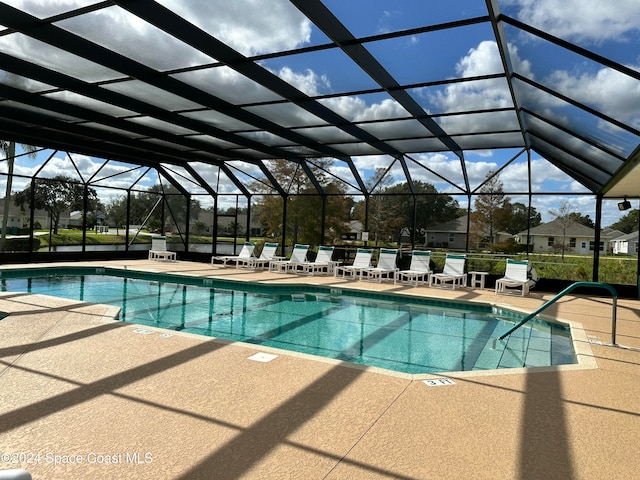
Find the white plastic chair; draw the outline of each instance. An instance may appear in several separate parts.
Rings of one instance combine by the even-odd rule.
[[[394,283],[401,282],[413,283],[417,286],[421,283],[429,283],[432,272],[430,267],[431,257],[431,251],[422,251],[414,250],[412,253],[411,262],[408,270],[401,270],[396,273]]]
[[[368,280],[376,280],[380,283],[385,276],[388,280],[395,279],[395,274],[400,270],[396,265],[398,249],[381,249],[377,266],[364,269],[361,273],[361,278],[365,278]]]
[[[344,278],[348,276],[359,277],[362,271],[371,267],[371,260],[373,251],[372,249],[358,248],[354,261],[352,265],[337,266],[334,271],[334,275],[336,278],[340,277]]]
[[[148,258],[150,260],[163,260],[176,261],[176,252],[169,251],[167,250],[166,237],[164,236],[159,236],[155,235],[157,236],[152,236],[152,245],[150,251],[149,249]]]
[[[305,273],[313,276],[316,273],[322,273],[333,274],[333,270],[335,263],[332,259],[334,248],[333,246],[319,246],[316,258],[313,262],[303,262],[298,265],[299,269],[295,270],[299,273]]]
[[[255,247],[256,246],[254,242],[245,242],[239,254],[240,255],[236,255],[214,256],[211,260],[211,264],[214,265],[214,260],[222,261],[225,268],[228,262],[236,262],[240,258],[248,259],[252,258]]]
[[[260,257],[256,258],[254,257],[246,259],[244,258],[237,260],[236,268],[246,267],[255,269],[260,268],[266,268],[269,264],[270,261],[281,257],[275,257],[275,254],[278,247],[278,243],[272,242],[268,242],[264,244]]]
[[[466,259],[466,255],[454,254],[447,254],[444,267],[442,273],[435,273],[430,276],[430,286],[433,285],[438,284],[442,287],[451,282],[453,290],[457,286],[466,287],[467,283],[467,276],[464,271]]]
[[[291,269],[295,270],[299,264],[306,261],[306,257],[309,249],[309,245],[296,244],[293,248],[291,256],[289,260],[282,259],[278,260],[271,260],[268,265],[269,271],[278,272],[287,272]]]
[[[495,294],[506,294],[507,292],[506,288],[521,288],[521,296],[526,296],[529,292],[529,283],[530,281],[528,277],[529,265],[529,261],[525,260],[520,261],[520,260],[507,259],[506,269],[504,277],[496,280],[495,289]]]

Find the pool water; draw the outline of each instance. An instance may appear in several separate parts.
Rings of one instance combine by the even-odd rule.
[[[99,274],[75,275],[62,274],[48,275],[40,268],[37,275],[23,270],[30,278],[11,278],[18,274],[5,271],[0,274],[1,291],[34,293],[119,306],[122,321],[290,350],[413,374],[567,364],[576,363],[569,328],[563,325],[536,320],[519,329],[502,342],[493,341],[523,317],[516,314],[483,306],[473,306],[443,302],[434,305],[423,299],[404,299],[393,301],[390,295],[379,296],[318,287],[268,287],[204,279],[182,278],[188,283],[178,283],[179,279],[165,275],[138,274],[129,271],[128,276]]]

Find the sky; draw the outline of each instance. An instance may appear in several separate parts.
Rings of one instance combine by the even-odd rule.
[[[506,25],[510,54],[515,72],[561,92],[618,120],[640,129],[640,82],[599,64]],[[640,3],[636,0],[615,0],[615,7],[600,0],[499,0],[503,13],[640,72]],[[327,37],[287,0],[270,0],[266,10],[263,0],[208,1],[196,0],[161,0],[157,1],[216,36],[247,57],[328,43]],[[502,71],[501,61],[490,24],[481,24],[402,37],[394,40],[366,43],[367,49],[403,84],[486,75]],[[361,121],[406,115],[403,108],[388,95],[338,95],[349,90],[378,87],[340,51],[321,51],[310,54],[278,57],[262,62],[262,66],[308,95],[336,95],[321,102],[349,120]],[[82,22],[73,19],[61,21],[58,25],[158,69],[183,68],[212,60],[118,7],[110,7],[84,17]],[[322,1],[355,36],[372,35],[486,15],[485,0],[326,0]],[[509,90],[504,78],[476,82],[453,83],[432,88],[415,88],[410,94],[431,115],[512,105]],[[531,184],[533,193],[560,192],[562,196],[534,196],[534,206],[546,222],[553,219],[551,212],[567,199],[575,210],[595,218],[594,199],[587,189],[533,152],[531,159]],[[527,158],[519,149],[466,150],[463,152],[472,189],[479,187],[487,174],[508,164],[499,176],[507,192],[526,192],[529,184]],[[206,86],[228,101],[267,101],[277,96],[227,67],[221,68],[176,74],[177,79],[199,86]],[[455,195],[463,181],[459,158],[453,153],[411,153],[408,163],[413,179],[433,183],[439,191]],[[490,130],[496,125],[517,129],[517,119],[513,113],[478,116],[442,116],[437,120],[447,133]],[[585,118],[581,129],[619,147],[621,156],[628,156],[637,145],[637,139],[613,127]],[[42,17],[98,2],[94,0],[18,0],[7,2]],[[56,62],[34,47],[31,39],[0,37],[0,49],[26,57],[41,55],[40,63]],[[100,172],[111,184],[126,186],[141,173],[124,164],[112,162]],[[353,156],[354,163],[365,181],[379,168],[388,168],[394,160],[384,155]],[[535,103],[559,123],[567,122],[568,105],[553,96],[530,92],[539,96]],[[63,152],[58,152],[40,176],[78,175]],[[277,111],[278,122],[302,125],[319,121],[305,110]],[[79,78],[97,77],[107,80],[114,72],[89,68],[76,58],[67,60]],[[88,179],[104,161],[72,153],[81,176]],[[206,165],[198,166],[204,177],[214,179],[221,192],[238,193],[232,185],[216,179],[217,169]],[[607,226],[620,218],[616,200],[604,201],[602,225]],[[337,161],[331,173],[355,185],[348,165]],[[16,163],[16,174],[31,175],[37,163],[22,157]],[[388,174],[397,182],[405,179],[399,164],[394,164]],[[117,91],[136,90],[135,82],[104,86]],[[141,189],[157,183],[157,176],[150,175],[138,182]],[[383,128],[417,128],[408,122],[396,122]],[[528,197],[513,194],[510,199],[528,204]],[[326,129],[328,140],[345,134]],[[153,104],[154,91],[139,93]],[[51,150],[38,154],[39,162],[49,157]],[[181,99],[175,99],[176,108],[188,108]],[[237,120],[219,117],[215,121],[233,123]],[[87,101],[61,93],[70,101]],[[247,174],[237,174],[247,180],[253,172],[245,168]],[[454,197],[466,207],[466,196]],[[160,47],[164,53],[161,57],[153,54]],[[131,42],[130,33],[136,33],[136,42]],[[18,178],[13,190],[22,188]]]

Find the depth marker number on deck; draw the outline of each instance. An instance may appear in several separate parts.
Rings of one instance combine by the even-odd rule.
[[[452,385],[456,385],[454,384],[456,383],[449,379],[443,378],[445,379],[438,379],[424,380],[423,383],[428,386],[439,386]]]
[[[247,358],[250,360],[265,363],[267,363],[277,358],[277,355],[270,354],[262,352],[259,352]]]

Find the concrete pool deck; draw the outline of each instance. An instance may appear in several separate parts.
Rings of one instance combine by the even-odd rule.
[[[445,374],[452,384],[429,386],[417,377],[389,374],[281,351],[272,362],[250,361],[248,357],[271,349],[114,322],[115,308],[36,295],[0,293],[0,311],[11,313],[0,322],[0,469],[27,468],[35,479],[291,479],[635,479],[640,466],[640,301],[619,299],[617,343],[627,348],[609,346],[611,327],[611,298],[566,296],[547,311],[556,318],[582,323],[593,367],[501,370],[478,375]],[[414,287],[240,270],[190,262],[119,261],[73,262],[73,266],[88,265],[280,283],[306,282],[500,304],[531,311],[554,295],[533,291],[528,297],[496,296],[491,290]]]

